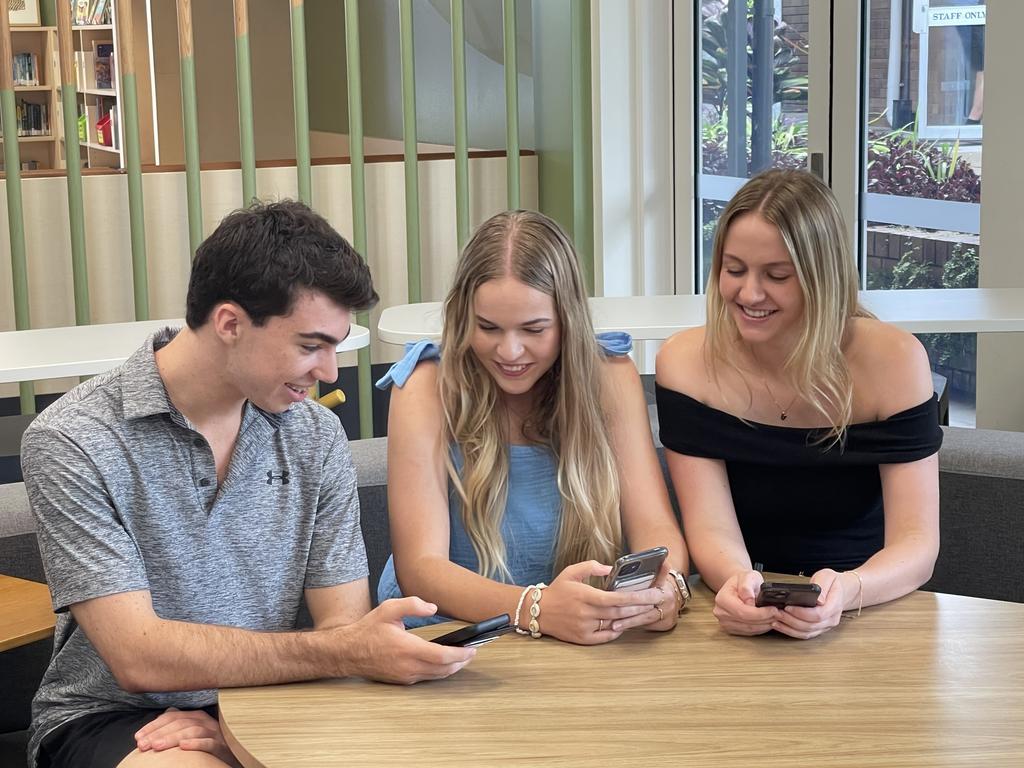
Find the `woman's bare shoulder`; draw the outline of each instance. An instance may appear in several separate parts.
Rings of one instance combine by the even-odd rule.
[[[678,332],[669,338],[658,352],[656,363],[656,382],[662,386],[696,397],[702,393],[709,379],[704,354],[705,329],[703,326]]]
[[[435,406],[440,408],[440,395],[438,383],[440,372],[440,366],[436,360],[420,361],[402,386],[392,386],[389,410],[398,410],[407,417],[420,413],[423,409]]]
[[[854,318],[851,322],[851,332],[846,354],[856,390],[876,405],[880,419],[917,405],[929,398],[933,390],[930,365],[925,349],[913,335],[892,325],[873,318]]]

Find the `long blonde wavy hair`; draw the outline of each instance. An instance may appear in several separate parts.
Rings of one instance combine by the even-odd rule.
[[[550,370],[537,383],[535,406],[524,425],[524,434],[549,449],[557,460],[557,484],[563,504],[555,560],[556,573],[567,565],[590,559],[609,563],[622,552],[622,540],[617,469],[601,399],[601,350],[595,338],[588,304],[572,243],[558,224],[541,213],[519,210],[500,213],[482,224],[465,247],[457,265],[453,285],[445,301],[439,386],[444,415],[444,445],[457,445],[462,455],[461,473],[446,452],[448,476],[462,503],[462,521],[474,548],[482,576],[510,578],[501,526],[508,494],[509,450],[508,420],[499,387],[470,348],[476,325],[474,297],[482,283],[508,275],[552,298],[561,328],[561,352]]]
[[[858,302],[858,276],[849,248],[843,218],[831,190],[813,174],[804,171],[775,169],[763,172],[746,183],[729,202],[719,219],[707,292],[707,317],[704,354],[710,372],[716,377],[719,364],[736,366],[729,356],[742,344],[739,331],[719,290],[725,238],[735,218],[754,212],[778,228],[795,269],[804,300],[802,328],[798,340],[785,362],[785,373],[797,396],[818,411],[831,427],[821,440],[840,443],[852,418],[853,393],[852,378],[842,350],[850,317],[874,317]]]

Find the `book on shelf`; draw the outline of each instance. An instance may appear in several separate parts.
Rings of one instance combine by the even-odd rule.
[[[113,89],[113,65],[114,47],[112,42],[106,41],[102,42],[98,41],[93,44],[95,78],[96,88],[103,89]]]
[[[87,23],[86,21],[89,3],[89,0],[70,0],[72,9],[72,19],[74,25],[83,25]]]
[[[110,24],[112,20],[111,15],[111,6],[112,0],[95,0],[95,5],[92,18],[92,24]]]
[[[71,0],[73,24],[77,26],[106,25],[111,23],[112,17],[112,0]]]
[[[38,56],[34,53],[26,52],[13,54],[13,82],[14,86],[40,86],[39,67]]]
[[[42,104],[19,99],[15,105],[15,115],[17,129],[16,133],[18,137],[50,136],[49,109],[47,104]],[[4,135],[1,125],[0,127],[0,136]]]

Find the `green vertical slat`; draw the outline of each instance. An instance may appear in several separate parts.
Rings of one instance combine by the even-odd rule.
[[[0,120],[5,128],[4,152],[8,217],[10,238],[12,273],[16,330],[24,330],[30,327],[26,255],[20,165],[20,150],[17,139],[17,118],[14,88],[4,88],[0,93]],[[21,414],[30,414],[35,412],[34,390],[31,382],[21,382],[19,388]],[[10,67],[12,62],[5,62],[4,67]]]
[[[257,196],[255,150],[250,48],[249,44],[247,6],[246,0],[235,0],[236,31],[235,38],[235,56],[239,122],[240,152],[243,198],[243,205],[248,206]]]
[[[417,123],[416,114],[414,39],[413,31],[412,0],[400,0],[400,24],[402,71],[403,119],[407,258],[407,282],[408,302],[413,303],[421,302],[420,241],[420,227],[418,185]]]
[[[88,325],[91,319],[85,234],[84,198],[83,194],[77,116],[77,94],[74,82],[66,82],[61,85],[65,144],[67,188],[69,211],[72,268],[75,308],[76,325]]]
[[[305,27],[304,22],[304,0],[292,0],[291,19],[291,35],[294,113],[297,173],[299,200],[307,205],[312,204],[308,101]]]
[[[506,102],[506,143],[507,165],[507,190],[508,208],[514,210],[520,208],[520,157],[518,99],[518,72],[516,42],[517,37],[516,18],[516,0],[504,0],[503,10],[504,14],[503,26],[504,32],[504,63]]]
[[[134,74],[124,72],[122,79],[124,146],[127,168],[130,232],[133,272],[133,285],[136,320],[150,320],[148,289],[148,269],[146,252],[143,197],[136,78]]]
[[[54,74],[60,77],[66,162],[66,178],[69,216],[71,256],[76,325],[88,325],[91,319],[85,234],[84,200],[82,182],[80,144],[77,125],[78,111],[78,100],[75,65],[73,59],[72,23],[70,3],[61,3],[52,9],[57,31],[57,49],[59,56],[59,66]]]
[[[466,90],[465,45],[464,20],[464,0],[451,0],[451,22],[454,102],[456,206],[457,245],[460,251],[468,240],[469,234],[469,184],[468,161],[468,142]]]
[[[571,86],[572,132],[573,218],[573,236],[578,254],[586,288],[590,295],[594,294],[593,223],[593,202],[591,192],[591,145],[590,68],[590,7],[586,0],[571,0]]]
[[[363,147],[363,135],[358,0],[345,0],[345,28],[352,199],[353,227],[353,246],[366,259],[367,253],[365,187],[365,167]],[[370,345],[358,351],[358,379],[360,436],[364,439],[373,437],[373,416]],[[357,323],[369,327],[369,313],[363,312],[357,314]]]
[[[194,60],[193,56],[181,57],[180,63],[186,174],[186,182],[190,251],[193,258],[203,238],[203,226],[201,196],[201,177],[197,104]]]

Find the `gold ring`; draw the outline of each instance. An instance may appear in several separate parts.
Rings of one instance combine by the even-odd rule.
[[[655,606],[659,614],[659,621],[660,621],[664,620],[665,616],[663,611],[659,604]]]
[[[603,631],[604,627],[603,619],[599,618],[599,626],[597,632],[599,632]]]

